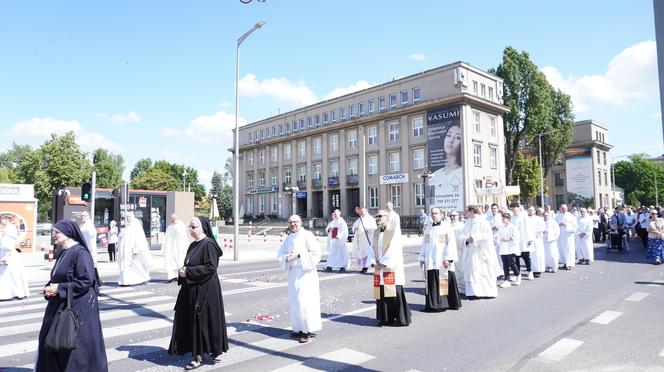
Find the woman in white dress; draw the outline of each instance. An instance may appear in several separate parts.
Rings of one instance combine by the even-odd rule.
[[[8,215],[2,215],[0,218],[0,224],[2,227],[0,234],[0,300],[9,300],[15,298],[21,299],[29,296],[29,288],[28,283],[21,260],[20,253],[15,249],[18,238],[18,233],[16,227],[10,220]]]

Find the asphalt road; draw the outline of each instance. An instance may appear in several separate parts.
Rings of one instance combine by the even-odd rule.
[[[223,265],[219,270],[230,336],[230,349],[220,364],[204,366],[198,370],[261,371],[281,370],[286,371],[315,370],[446,371],[664,371],[664,333],[658,329],[664,320],[664,266],[655,266],[645,262],[645,249],[634,240],[629,254],[609,253],[597,245],[595,263],[528,281],[519,286],[500,290],[497,299],[464,301],[461,310],[432,314],[423,312],[423,282],[417,260],[418,246],[405,247],[407,298],[413,313],[413,323],[408,327],[377,327],[372,296],[372,276],[355,272],[341,273],[320,272],[321,308],[325,322],[312,343],[302,345],[290,337],[287,295],[287,277],[273,261]],[[171,330],[172,310],[178,288],[175,283],[166,283],[157,273],[155,282],[145,286],[116,289],[113,276],[105,277],[101,311],[110,371],[180,371],[191,357],[169,356],[166,352]],[[36,338],[44,305],[36,294],[42,284],[35,283],[33,296],[28,301],[0,302],[0,366],[3,371],[28,371],[33,361]]]

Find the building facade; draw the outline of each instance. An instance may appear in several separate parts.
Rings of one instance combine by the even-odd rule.
[[[488,194],[477,189],[504,185],[504,143],[502,114],[508,111],[502,103],[502,79],[462,62],[456,62],[259,121],[240,127],[240,214],[272,215],[284,218],[293,213],[306,217],[328,217],[335,208],[341,209],[343,215],[352,215],[356,206],[365,206],[374,211],[391,201],[401,215],[413,215],[426,205],[461,206],[486,201]]]
[[[615,201],[614,193],[612,193],[612,175],[610,150],[613,146],[608,143],[608,129],[600,124],[591,120],[583,120],[575,123],[575,131],[572,143],[567,147],[560,162],[550,169],[546,179],[546,183],[548,192],[545,196],[545,203],[557,209],[563,203],[580,206],[591,206],[596,208],[613,206]]]

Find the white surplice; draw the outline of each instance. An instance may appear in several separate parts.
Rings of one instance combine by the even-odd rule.
[[[374,232],[377,228],[374,218],[367,214],[364,216],[357,219],[353,226],[354,236],[353,241],[353,245],[357,259],[362,259],[366,258],[364,267],[370,267],[371,264],[375,262],[373,250],[371,243],[371,240]]]
[[[448,270],[455,271],[454,263],[458,260],[457,253],[456,239],[451,225],[447,222],[442,222],[438,225],[434,226],[428,224],[424,232],[420,252],[419,261],[425,263],[425,270],[432,270],[436,269],[441,271],[445,270],[442,264],[443,260],[450,261],[454,261],[449,265]]]
[[[551,268],[554,272],[558,270],[559,258],[558,241],[560,233],[560,228],[557,222],[552,218],[545,222],[545,229],[542,238],[544,246],[545,260],[545,264],[547,268]]]
[[[518,228],[510,222],[506,225],[502,223],[498,231],[497,238],[499,242],[499,248],[498,250],[500,255],[508,255],[512,254],[519,255],[520,253],[520,236]]]
[[[373,244],[377,260],[389,270],[394,272],[395,280],[395,285],[405,285],[405,275],[403,257],[403,244],[401,230],[391,224],[385,227],[385,232],[375,231],[373,237]],[[384,285],[384,268],[382,266],[374,272],[380,275],[380,285]]]
[[[285,239],[280,248],[277,257],[281,266],[288,274],[288,282],[289,308],[292,331],[297,332],[309,333],[322,329],[322,324],[320,308],[320,298],[318,272],[316,267],[321,257],[320,247],[313,234],[301,227],[298,232],[291,234]],[[291,252],[300,256],[289,262],[286,260],[286,256]]]
[[[464,271],[466,255],[465,252],[465,245],[463,233],[464,223],[458,221],[451,224],[451,225],[456,241],[457,259],[455,263],[455,273],[459,292],[465,294],[465,286]]]
[[[164,240],[162,244],[161,251],[164,261],[164,265],[167,275],[167,279],[173,279],[178,277],[178,270],[184,265],[184,261],[189,244],[189,239],[187,235],[187,228],[183,222],[179,220],[169,224],[166,230]]]
[[[556,219],[559,224],[560,230],[560,235],[558,245],[560,256],[560,263],[569,267],[574,267],[575,263],[575,235],[577,228],[577,218],[569,212],[563,213],[565,214],[559,213],[556,217]]]
[[[530,225],[533,229],[535,238],[533,244],[533,249],[531,254],[532,270],[536,273],[540,273],[545,271],[545,257],[543,237],[543,233],[546,228],[546,224],[542,217],[535,215],[533,215],[528,217]]]
[[[594,261],[594,256],[592,236],[593,228],[593,221],[590,216],[586,215],[586,217],[582,217],[578,218],[577,222],[576,241],[576,253],[579,259],[586,259],[590,261]],[[583,238],[581,234],[585,234]]]
[[[467,219],[462,234],[464,241],[472,237],[473,242],[465,245],[466,249],[465,254],[464,276],[466,296],[491,297],[497,297],[498,295],[496,280],[499,274],[499,268],[497,260],[495,248],[493,242],[493,233],[488,221],[480,216],[473,218]]]
[[[9,222],[1,233],[0,244],[0,260],[6,264],[0,264],[0,300],[8,300],[15,297],[20,298],[29,297],[29,287],[20,255],[15,248],[18,241],[18,233],[16,227]]]
[[[340,268],[349,269],[350,263],[350,253],[346,246],[346,242],[348,235],[348,228],[346,223],[341,216],[329,222],[326,229],[327,235],[327,247],[328,251],[327,266],[334,268]],[[333,233],[333,229],[337,229],[336,238],[332,237]]]
[[[117,258],[120,270],[118,280],[118,285],[134,285],[150,281],[150,252],[148,243],[140,220],[134,219],[124,230],[121,234],[118,247]]]
[[[93,263],[96,268],[97,264],[97,232],[95,227],[92,221],[89,219],[80,226],[81,233],[82,232],[89,250],[91,254],[93,259]]]
[[[521,252],[532,252],[534,249],[535,232],[532,225],[526,212],[520,212],[512,217],[511,222],[518,230],[520,239],[519,242],[520,252],[516,255],[519,256]]]

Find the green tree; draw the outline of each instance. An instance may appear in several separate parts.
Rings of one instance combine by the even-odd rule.
[[[32,153],[34,150],[30,146],[26,145],[18,145],[14,142],[11,149],[9,149],[0,155],[0,167],[7,169],[8,174],[9,182],[14,183],[18,183],[21,176],[16,172],[18,172],[17,168],[22,158],[28,154]]]
[[[233,183],[233,167],[234,169],[233,160],[234,162],[233,156],[231,156],[226,159],[224,166],[223,180],[225,185],[232,185]]]
[[[122,156],[114,154],[105,149],[99,148],[93,152],[93,165],[96,172],[96,186],[102,188],[117,188],[121,187],[123,183],[122,174],[124,171],[124,160]]]
[[[11,181],[9,177],[9,173],[10,171],[8,168],[0,167],[0,183],[11,183]]]
[[[630,156],[628,161],[623,160],[618,162],[614,165],[614,175],[616,185],[622,187],[625,192],[625,198],[628,200],[637,200],[642,204],[649,205],[653,205],[662,200],[662,186],[664,186],[664,169],[661,164],[656,163],[647,159],[645,154],[634,154]],[[657,179],[657,184],[658,198],[655,197],[655,183]]]
[[[503,115],[504,123],[506,170],[506,184],[514,184],[514,171],[520,146],[526,144],[537,144],[537,138],[539,134],[559,128],[563,129],[543,137],[542,153],[545,164],[544,168],[548,170],[558,159],[561,152],[555,149],[565,148],[571,141],[571,136],[573,132],[573,119],[569,97],[560,92],[556,92],[547,81],[544,75],[530,59],[528,53],[524,51],[520,52],[511,47],[506,47],[503,52],[503,61],[494,72],[503,79],[503,102],[511,111]]]
[[[516,165],[514,169],[514,176],[518,181],[520,188],[520,200],[525,202],[529,201],[536,196],[540,194],[541,180],[541,172],[537,158],[526,159],[522,154],[518,153],[516,157]]]
[[[218,202],[219,212],[222,217],[232,217],[233,203],[233,187],[230,185],[225,185],[222,189],[221,196],[218,197]]]
[[[151,158],[144,158],[137,161],[130,174],[130,181],[133,182],[134,178],[136,178],[141,172],[149,170],[153,167]]]
[[[186,167],[183,165],[171,163],[164,160],[160,160],[155,162],[153,167],[161,170],[175,178],[180,182],[182,186],[181,179],[185,181],[186,185],[185,189],[190,190],[195,193],[195,200],[200,201],[205,195],[205,186],[199,183],[197,170],[191,167]]]
[[[135,189],[154,190],[171,191],[177,190],[178,186],[178,180],[162,170],[157,168],[153,168],[148,170],[140,172],[131,182],[131,187]]]
[[[211,184],[210,195],[216,195],[216,197],[220,197],[222,193],[222,189],[224,185],[223,181],[222,176],[221,174],[215,171],[211,179]]]

